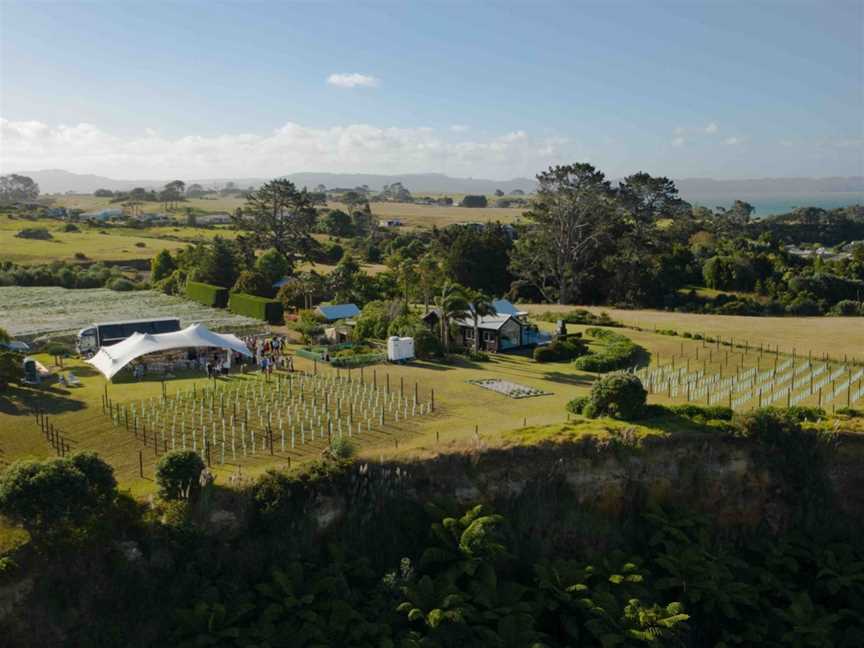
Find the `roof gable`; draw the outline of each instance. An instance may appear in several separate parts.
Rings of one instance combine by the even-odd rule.
[[[317,307],[317,311],[329,321],[359,316],[361,310],[353,303],[348,304],[326,305],[322,304]]]

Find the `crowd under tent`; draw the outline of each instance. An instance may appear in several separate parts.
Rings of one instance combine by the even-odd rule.
[[[161,334],[135,333],[124,340],[108,347],[103,347],[91,358],[87,362],[95,367],[109,380],[131,362],[145,355],[186,348],[213,348],[238,353],[251,358],[252,353],[240,339],[231,334],[223,334],[212,332],[204,324],[193,324],[179,331]]]

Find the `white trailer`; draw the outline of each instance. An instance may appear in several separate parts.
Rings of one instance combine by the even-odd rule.
[[[391,362],[406,362],[415,359],[414,340],[412,337],[406,337],[390,336],[387,342],[387,359]]]

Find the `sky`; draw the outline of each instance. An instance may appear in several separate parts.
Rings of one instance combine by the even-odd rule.
[[[265,177],[295,172],[444,173],[454,176],[501,179],[533,176],[550,165],[586,161],[616,178],[639,170],[672,177],[730,178],[864,176],[864,2],[728,0],[677,2],[639,0],[596,2],[241,2],[19,2],[0,0],[0,172],[57,168],[121,179]]]

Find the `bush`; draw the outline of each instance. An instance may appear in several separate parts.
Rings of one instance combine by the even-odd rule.
[[[146,247],[146,243],[144,242],[139,241],[134,244],[135,246],[141,248]]]
[[[334,438],[331,442],[330,447],[330,452],[334,458],[342,460],[347,460],[352,458],[356,453],[357,448],[352,440],[346,436]]]
[[[539,346],[534,349],[533,354],[533,359],[537,362],[541,363],[550,362],[554,362],[558,360],[558,356],[551,347],[547,345],[548,346]]]
[[[590,396],[590,402],[592,413],[596,416],[606,415],[625,420],[631,420],[639,417],[646,403],[647,393],[640,380],[635,374],[624,372],[615,372],[600,378],[593,384]]]
[[[535,361],[540,362],[569,361],[584,355],[587,351],[587,346],[580,336],[574,336],[560,337],[547,346],[535,348],[533,355]]]
[[[414,336],[415,356],[420,359],[440,358],[442,354],[442,349],[439,338],[426,328],[417,332]]]
[[[204,283],[189,281],[186,286],[186,294],[187,298],[207,306],[218,308],[223,308],[228,305],[229,290],[226,288]]]
[[[593,337],[604,342],[605,346],[600,351],[579,357],[574,362],[574,366],[578,369],[600,373],[624,369],[634,365],[642,348],[634,343],[628,338],[618,333],[604,329],[590,328],[585,332]]]
[[[826,411],[821,408],[813,406],[799,406],[797,405],[786,408],[785,412],[789,416],[800,422],[815,422],[826,417]]]
[[[72,223],[67,223],[63,228],[62,232],[72,233],[76,232],[80,232],[80,230],[76,224]]]
[[[690,404],[682,404],[678,405],[668,406],[668,410],[672,413],[699,421],[703,420],[707,421],[714,420],[731,421],[735,412],[730,408],[726,406],[714,406]]]
[[[131,291],[135,290],[135,283],[125,278],[121,277],[115,279],[109,283],[108,288],[115,291],[124,292]]]
[[[787,411],[771,407],[766,407],[736,416],[734,420],[739,435],[772,446],[782,446],[790,436],[801,432],[800,421]]]
[[[576,415],[582,415],[586,406],[590,401],[589,397],[585,396],[579,396],[569,401],[566,406],[567,411]]]
[[[74,258],[78,260],[87,260],[88,258],[85,253],[80,252],[76,252],[75,254],[74,252]]]
[[[17,237],[25,239],[46,240],[52,240],[53,236],[49,230],[45,228],[40,228],[24,228],[14,235]]]
[[[832,314],[840,316],[853,316],[864,315],[864,302],[862,302],[851,300],[840,300],[833,308],[831,312]]]
[[[282,320],[283,308],[280,302],[275,300],[237,292],[232,292],[229,297],[228,308],[231,312],[275,324]]]
[[[196,452],[189,450],[167,452],[158,462],[156,468],[156,479],[159,497],[165,500],[174,500],[193,499],[200,488],[199,480],[201,472],[205,467],[203,460]]]
[[[256,271],[242,271],[231,290],[232,293],[238,293],[268,298],[273,294],[272,282],[269,282],[265,276],[261,273]]]

